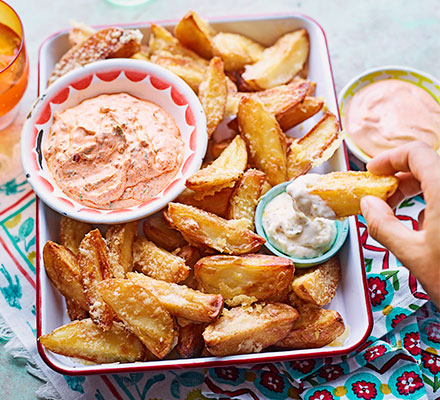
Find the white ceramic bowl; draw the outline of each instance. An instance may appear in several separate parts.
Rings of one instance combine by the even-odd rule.
[[[75,219],[92,223],[120,223],[142,218],[159,210],[175,198],[184,190],[186,179],[199,169],[206,151],[207,143],[206,120],[201,104],[192,89],[181,79],[164,68],[144,61],[129,59],[113,59],[96,62],[68,73],[56,81],[41,95],[29,114],[23,128],[21,142],[21,152],[23,167],[27,178],[32,187],[41,200],[56,211]],[[86,99],[105,93],[120,93],[124,92],[155,103],[162,107],[172,115],[179,128],[184,144],[184,158],[180,169],[172,182],[161,192],[145,203],[128,208],[111,210],[105,210],[87,207],[77,202],[64,193],[55,182],[42,154],[42,147],[46,140],[53,120],[53,114],[74,106]]]
[[[344,126],[345,110],[348,103],[357,91],[370,84],[385,79],[397,79],[407,81],[414,84],[428,92],[440,105],[440,82],[430,75],[422,71],[407,67],[389,65],[373,68],[365,71],[360,74],[347,83],[344,88],[340,91],[338,99],[342,125]],[[357,158],[365,163],[370,161],[372,158],[363,151],[351,140],[349,132],[346,132],[345,141],[349,149]]]

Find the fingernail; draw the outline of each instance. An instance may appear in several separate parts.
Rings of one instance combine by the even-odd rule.
[[[368,212],[369,204],[369,200],[368,198],[369,196],[365,197],[364,197],[361,199],[360,206],[362,214],[362,215],[366,216],[364,215]]]

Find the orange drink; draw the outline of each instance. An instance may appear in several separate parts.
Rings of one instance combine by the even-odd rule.
[[[17,106],[25,91],[28,81],[28,74],[29,70],[28,59],[25,47],[23,27],[20,19],[14,10],[6,3],[0,0],[0,129],[4,128],[12,122],[18,110]]]

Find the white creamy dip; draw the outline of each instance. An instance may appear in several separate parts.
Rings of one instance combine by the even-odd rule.
[[[301,211],[306,215],[312,217],[321,217],[335,220],[336,216],[333,210],[328,206],[326,202],[317,195],[311,194],[308,188],[316,183],[322,176],[318,174],[308,174],[300,176],[294,180],[291,184],[287,186],[286,191],[290,196],[293,202],[293,207]]]
[[[276,197],[266,205],[263,215],[262,223],[269,240],[276,247],[285,254],[300,258],[313,258],[324,254],[332,245],[336,237],[336,223],[325,218],[315,217],[310,218],[301,211],[294,207],[294,202],[290,194],[292,184],[287,187],[287,191]],[[314,208],[313,203],[308,206]]]

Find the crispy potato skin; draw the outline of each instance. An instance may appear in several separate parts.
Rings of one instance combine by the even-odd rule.
[[[267,111],[262,103],[250,98],[242,98],[240,102],[238,113],[238,122],[240,133],[247,143],[252,161],[258,169],[265,173],[268,181],[271,185],[277,185],[287,180],[286,138],[274,116]]]
[[[196,264],[194,268],[196,278],[199,283],[199,288],[206,293],[220,293],[223,297],[228,305],[234,306],[243,302],[248,303],[259,301],[271,301],[288,288],[292,281],[295,269],[292,261],[286,258],[260,254],[252,254],[254,255],[237,256],[215,255],[202,258]]]
[[[247,222],[247,226],[249,229],[254,230],[254,222],[255,212],[259,199],[260,199],[262,190],[266,177],[264,173],[255,169],[248,169],[237,183],[231,196],[227,215],[228,219],[239,219],[244,218]]]
[[[178,231],[171,228],[169,226],[164,219],[162,213],[159,212],[149,217],[143,222],[143,231],[147,239],[151,241],[158,246],[170,252],[171,252],[188,244]]]
[[[115,313],[125,324],[128,329],[135,334],[146,347],[158,358],[162,358],[169,353],[176,343],[177,339],[177,334],[173,318],[152,293],[144,288],[126,279],[108,279],[100,282],[96,286],[98,292]]]
[[[134,269],[145,274],[153,278],[162,280],[168,282],[176,283],[184,280],[188,277],[190,269],[185,263],[183,259],[158,247],[153,243],[142,237],[139,236],[135,238],[133,245],[133,259]]]
[[[334,340],[344,332],[345,326],[341,316],[338,312],[317,307],[311,304],[305,304],[299,309],[300,313],[299,317],[293,325],[291,330],[286,337],[275,344],[276,348],[295,349],[318,348],[325,346]]]
[[[197,247],[205,246],[227,254],[244,254],[258,251],[265,241],[264,239],[245,227],[245,222],[240,220],[226,220],[215,215],[193,207],[177,203],[169,203],[168,208],[168,216],[174,227],[180,231],[187,241]]]
[[[178,343],[176,346],[176,350],[180,357],[185,358],[190,358],[197,357],[201,355],[205,345],[202,334],[205,328],[204,324],[193,323],[182,327],[179,330],[179,334]]]
[[[117,278],[124,278],[127,272],[132,271],[133,267],[132,247],[138,224],[136,221],[128,223],[109,226],[106,231],[105,235],[108,251],[108,258],[112,272],[112,275]]]
[[[355,171],[346,171],[342,172],[333,172],[328,174],[322,175],[320,180],[316,184],[309,188],[310,193],[321,197],[335,213],[337,218],[341,218],[353,215],[361,214],[360,203],[362,197],[369,195],[375,196],[385,201],[388,198],[395,192],[398,186],[398,179],[394,176],[384,176],[374,175],[369,172]]]
[[[146,351],[143,345],[136,336],[126,330],[118,324],[113,323],[108,331],[101,330],[91,319],[84,319],[80,321],[74,321],[56,329],[49,334],[42,336],[38,339],[46,349],[65,356],[79,358],[96,363],[128,362],[141,361],[145,359]]]
[[[280,303],[274,303],[270,304],[258,304],[246,307],[236,307],[229,310],[225,310],[222,316],[215,322],[211,324],[204,330],[203,335],[207,350],[212,354],[216,356],[222,356],[234,354],[244,354],[258,352],[284,338],[289,332],[298,316],[298,312],[293,307]]]
[[[229,145],[215,161],[207,167],[200,170],[191,176],[186,182],[186,187],[196,192],[195,199],[199,200],[206,196],[211,195],[225,188],[233,187],[235,183],[242,175],[247,165],[248,157],[245,143],[241,137],[237,135]]]
[[[320,165],[331,157],[342,142],[342,135],[340,134],[339,125],[336,116],[328,111],[323,117],[308,133],[298,140],[290,144],[287,159],[287,169],[289,181],[308,172],[313,167]]]
[[[59,243],[69,249],[73,253],[77,255],[80,243],[84,236],[92,229],[92,225],[72,219],[62,215],[60,223]]]
[[[207,22],[202,19],[193,11],[189,11],[178,23],[175,29],[175,34],[178,40],[186,47],[194,51],[201,56],[207,59],[213,58],[213,48],[211,40],[211,35],[212,29]]]
[[[65,247],[49,240],[43,248],[43,259],[46,272],[49,278],[56,288],[68,299],[76,302],[83,310],[88,310],[88,304],[83,291],[81,280],[81,274],[77,259],[75,255]]]
[[[286,113],[282,115],[278,121],[283,131],[286,131],[298,125],[314,115],[320,111],[324,107],[324,102],[322,98],[315,97],[307,95],[304,100],[293,107]]]
[[[220,314],[223,307],[223,299],[221,295],[217,294],[206,294],[189,288],[185,286],[162,281],[151,278],[143,274],[135,273],[128,273],[127,276],[129,280],[151,292],[168,311],[172,315],[196,322],[213,322]]]
[[[258,43],[242,35],[234,33],[228,33],[220,32],[213,37],[211,41],[212,43],[214,55],[221,57],[224,63],[225,71],[240,71],[248,64],[252,64],[258,61],[262,56],[264,48]]]
[[[49,87],[54,81],[68,72],[74,69],[99,60],[110,58],[127,58],[140,51],[140,33],[136,33],[132,30],[114,27],[103,29],[93,34],[85,40],[79,43],[67,51],[61,58],[56,65],[48,80]]]
[[[102,300],[99,294],[96,290],[96,283],[113,277],[112,272],[108,258],[108,254],[106,244],[98,229],[94,229],[87,234],[82,240],[79,248],[78,261],[79,267],[81,272],[82,284],[85,295],[89,308],[89,312],[91,319],[104,330],[110,329],[114,318],[113,312]]]
[[[309,50],[309,38],[306,29],[298,29],[300,30],[288,33],[279,38],[274,45],[264,50],[262,56],[259,61],[254,64],[246,66],[242,77],[247,83],[251,87],[255,90],[268,89],[289,82],[304,66],[308,58]]]
[[[223,218],[227,218],[228,210],[229,205],[231,196],[234,189],[232,188],[225,188],[219,191],[218,191],[211,195],[207,195],[200,199],[196,199],[198,193],[186,188],[182,193],[176,200],[176,202],[192,206],[217,215]]]
[[[339,260],[337,256],[334,256],[323,264],[310,268],[298,270],[292,282],[292,289],[298,297],[317,306],[321,307],[329,303],[335,295],[341,275],[341,270]]]
[[[72,321],[77,320],[81,320],[89,317],[88,310],[83,308],[80,304],[79,302],[70,298],[65,298],[66,304],[67,314],[68,312],[69,317]]]
[[[207,118],[207,123],[208,137],[211,137],[219,124],[223,119],[225,114],[225,110],[228,91],[222,60],[218,57],[213,57],[210,62],[204,78],[199,87],[198,96],[203,107]]]

